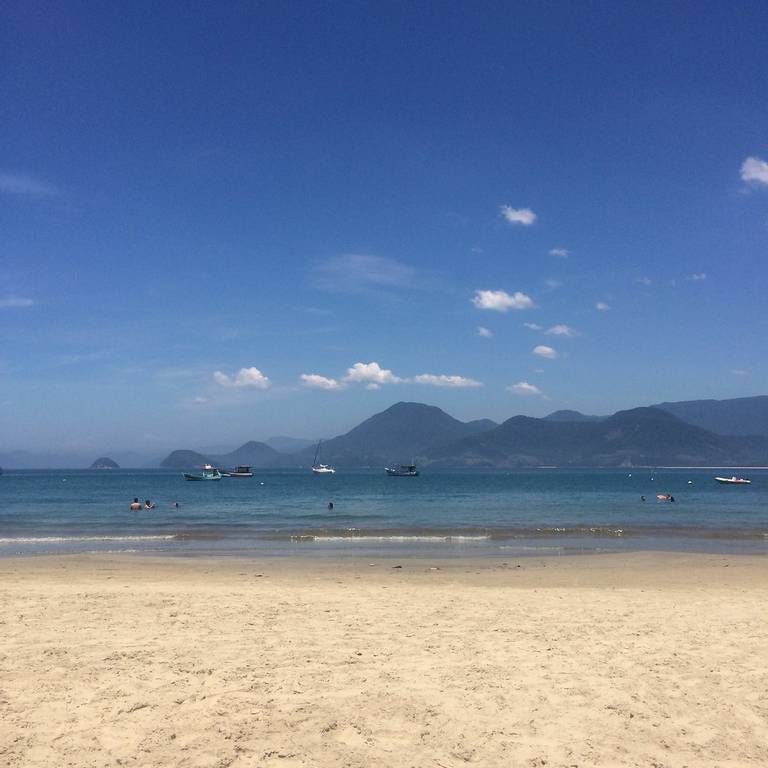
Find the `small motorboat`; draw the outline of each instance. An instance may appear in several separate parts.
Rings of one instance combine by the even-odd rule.
[[[662,493],[656,495],[657,500],[661,501],[670,502],[674,502],[675,500],[673,495],[668,493]]]
[[[245,477],[249,478],[254,476],[250,465],[238,465],[228,473],[228,476],[233,477]]]
[[[385,471],[388,476],[409,477],[414,477],[419,475],[419,472],[415,464],[411,464],[409,465],[401,465],[398,467],[386,467]]]
[[[733,476],[729,478],[715,476],[715,480],[719,483],[723,484],[736,485],[742,485],[751,484],[751,479]]]
[[[221,480],[222,475],[218,469],[209,464],[205,464],[200,475],[188,473],[183,473],[185,480],[192,481],[216,481]]]

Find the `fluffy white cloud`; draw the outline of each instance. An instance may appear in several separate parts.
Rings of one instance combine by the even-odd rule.
[[[706,280],[708,274],[701,272],[703,273],[694,273],[687,276],[685,280],[694,281],[701,281]]]
[[[595,304],[595,308],[599,311],[606,311],[610,310],[610,306],[607,303],[603,302],[598,302]]]
[[[578,331],[565,324],[556,324],[548,329],[545,333],[551,335],[567,337],[571,338],[580,335]]]
[[[241,368],[235,376],[231,377],[220,371],[214,372],[213,377],[217,384],[223,387],[230,388],[249,388],[266,389],[270,387],[271,383],[268,377],[263,374],[260,370],[254,367]]]
[[[543,396],[543,392],[536,386],[524,381],[522,381],[507,387],[507,390],[517,395],[539,396]]]
[[[539,331],[543,330],[543,327],[541,325],[534,323],[526,322],[522,325],[530,330]]]
[[[27,174],[11,173],[0,173],[0,192],[8,194],[39,196],[55,195],[57,191],[55,187],[46,181],[33,177]]]
[[[303,386],[313,389],[334,390],[339,390],[345,387],[344,383],[332,378],[328,378],[317,374],[301,374],[300,378],[301,378]]]
[[[567,258],[570,252],[566,248],[553,248],[549,251],[549,255],[550,255],[562,258]]]
[[[501,207],[501,212],[506,221],[512,224],[520,224],[524,226],[531,226],[536,220],[537,216],[531,209],[527,208],[515,209],[506,205]]]
[[[391,370],[381,368],[377,362],[369,363],[356,363],[348,370],[342,382],[357,383],[365,383],[368,389],[377,389],[384,384],[395,384],[403,382],[403,379],[393,374]]]
[[[535,306],[533,300],[527,295],[518,291],[511,295],[502,290],[497,291],[489,290],[476,290],[472,302],[478,309],[506,312],[510,309],[520,310],[529,309]]]
[[[436,386],[457,388],[480,387],[482,383],[473,379],[455,375],[441,375],[424,374],[415,376],[414,380],[416,383]]]
[[[489,329],[481,326],[477,328],[478,335],[484,338],[490,338],[494,335]]]
[[[0,298],[0,308],[27,308],[33,306],[34,302],[32,299],[23,297],[11,296]]]
[[[744,161],[741,167],[741,178],[744,182],[756,185],[768,185],[768,162],[756,157],[747,157]]]
[[[551,347],[544,345],[537,345],[533,350],[533,354],[546,359],[553,359],[557,357],[557,351]]]

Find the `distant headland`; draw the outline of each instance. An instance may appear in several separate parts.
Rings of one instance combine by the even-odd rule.
[[[108,457],[100,457],[91,464],[90,469],[98,469],[102,470],[107,469],[120,469],[119,465],[115,461]]]

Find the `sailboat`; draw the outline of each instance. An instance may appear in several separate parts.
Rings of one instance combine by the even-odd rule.
[[[326,464],[318,463],[318,458],[322,441],[318,441],[313,461],[312,472],[315,474],[335,474],[336,469]]]

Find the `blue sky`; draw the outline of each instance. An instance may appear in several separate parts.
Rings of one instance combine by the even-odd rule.
[[[461,419],[543,414],[562,407],[597,413],[665,400],[736,397],[767,392],[768,59],[763,51],[768,9],[764,3],[296,3],[39,3],[0,5],[0,448],[164,451],[172,447],[229,444],[281,434],[309,437],[338,434],[399,399],[434,403]]]

